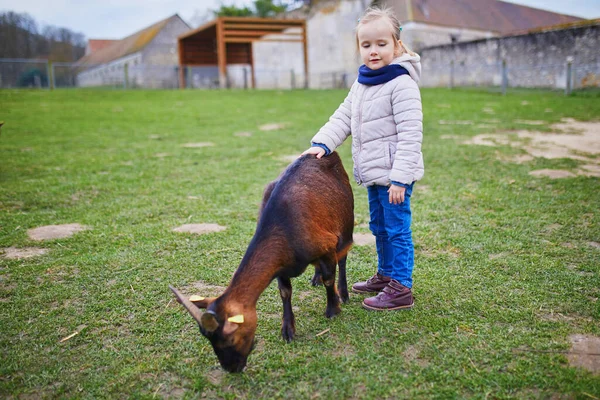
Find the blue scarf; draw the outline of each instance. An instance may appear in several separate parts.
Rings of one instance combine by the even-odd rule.
[[[364,65],[360,66],[359,69],[358,82],[362,84],[369,85],[378,85],[389,81],[401,75],[408,74],[410,73],[403,67],[397,64],[391,64],[375,70],[373,70]]]

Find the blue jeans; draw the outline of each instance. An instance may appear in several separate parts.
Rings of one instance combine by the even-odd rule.
[[[412,240],[410,199],[414,183],[405,191],[405,199],[403,203],[394,205],[389,202],[388,187],[375,185],[367,188],[370,212],[370,228],[376,239],[376,245],[378,257],[378,273],[396,280],[408,288],[412,288],[412,276],[414,265],[414,248]]]

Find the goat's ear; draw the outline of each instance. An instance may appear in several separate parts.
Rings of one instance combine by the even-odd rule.
[[[204,313],[203,313],[199,322],[203,329],[210,333],[216,331],[219,325],[215,313],[212,311],[208,311]]]
[[[206,298],[201,296],[193,295],[188,299],[195,305],[195,306],[202,309],[206,309],[216,298],[217,297],[212,297]]]
[[[230,320],[226,320],[223,327],[223,335],[226,336],[230,335],[236,331],[238,329],[239,325],[240,324],[233,322],[228,321]]]

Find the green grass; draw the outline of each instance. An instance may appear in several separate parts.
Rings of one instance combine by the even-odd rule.
[[[280,337],[281,303],[275,283],[259,299],[258,344],[243,374],[223,374],[208,341],[201,336],[194,322],[172,299],[168,284],[184,288],[196,282],[226,287],[252,236],[263,188],[287,165],[279,157],[300,153],[345,96],[346,91],[0,91],[0,119],[6,122],[0,137],[0,248],[36,246],[51,250],[44,256],[18,260],[0,259],[0,398],[107,398],[417,398],[600,398],[600,376],[568,365],[565,352],[569,350],[569,334],[600,335],[600,250],[589,243],[600,242],[600,179],[585,177],[553,180],[529,176],[530,170],[548,168],[576,171],[579,161],[541,159],[517,165],[500,158],[522,152],[512,147],[469,146],[439,137],[524,129],[548,130],[564,116],[584,121],[600,119],[600,103],[596,96],[564,96],[558,93],[532,91],[502,95],[474,90],[423,90],[425,176],[413,193],[416,307],[411,312],[373,313],[361,309],[362,296],[352,294],[341,315],[329,321],[324,316],[326,290],[309,286],[310,271],[293,281],[298,338],[288,345]],[[92,228],[68,238],[37,243],[28,239],[27,230],[38,226],[76,222]],[[368,277],[375,271],[376,253],[372,247],[358,246],[351,251],[348,264],[349,284]],[[172,229],[185,223],[217,223],[228,227],[226,231],[200,236],[175,233]],[[355,186],[357,232],[367,232],[368,212],[365,189]],[[348,172],[353,169],[348,142],[339,149]],[[268,123],[286,123],[285,129],[262,132],[257,126]],[[213,142],[215,147],[183,148],[189,142]],[[544,126],[524,126],[514,120],[544,120]],[[470,120],[472,125],[438,124],[440,120]],[[495,129],[476,127],[494,118]],[[484,107],[494,108],[494,116],[481,112]],[[252,137],[235,137],[238,132],[252,132]],[[71,340],[59,341],[84,326]]]

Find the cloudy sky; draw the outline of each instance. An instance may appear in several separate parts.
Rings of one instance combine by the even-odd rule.
[[[253,0],[96,0],[0,0],[0,11],[27,12],[41,25],[47,24],[67,28],[73,31],[82,33],[88,38],[100,38],[117,39],[125,37],[156,22],[176,13],[193,25],[210,14],[210,10],[218,8],[220,4],[252,5]],[[510,0],[511,2],[585,18],[600,18],[600,0]]]

